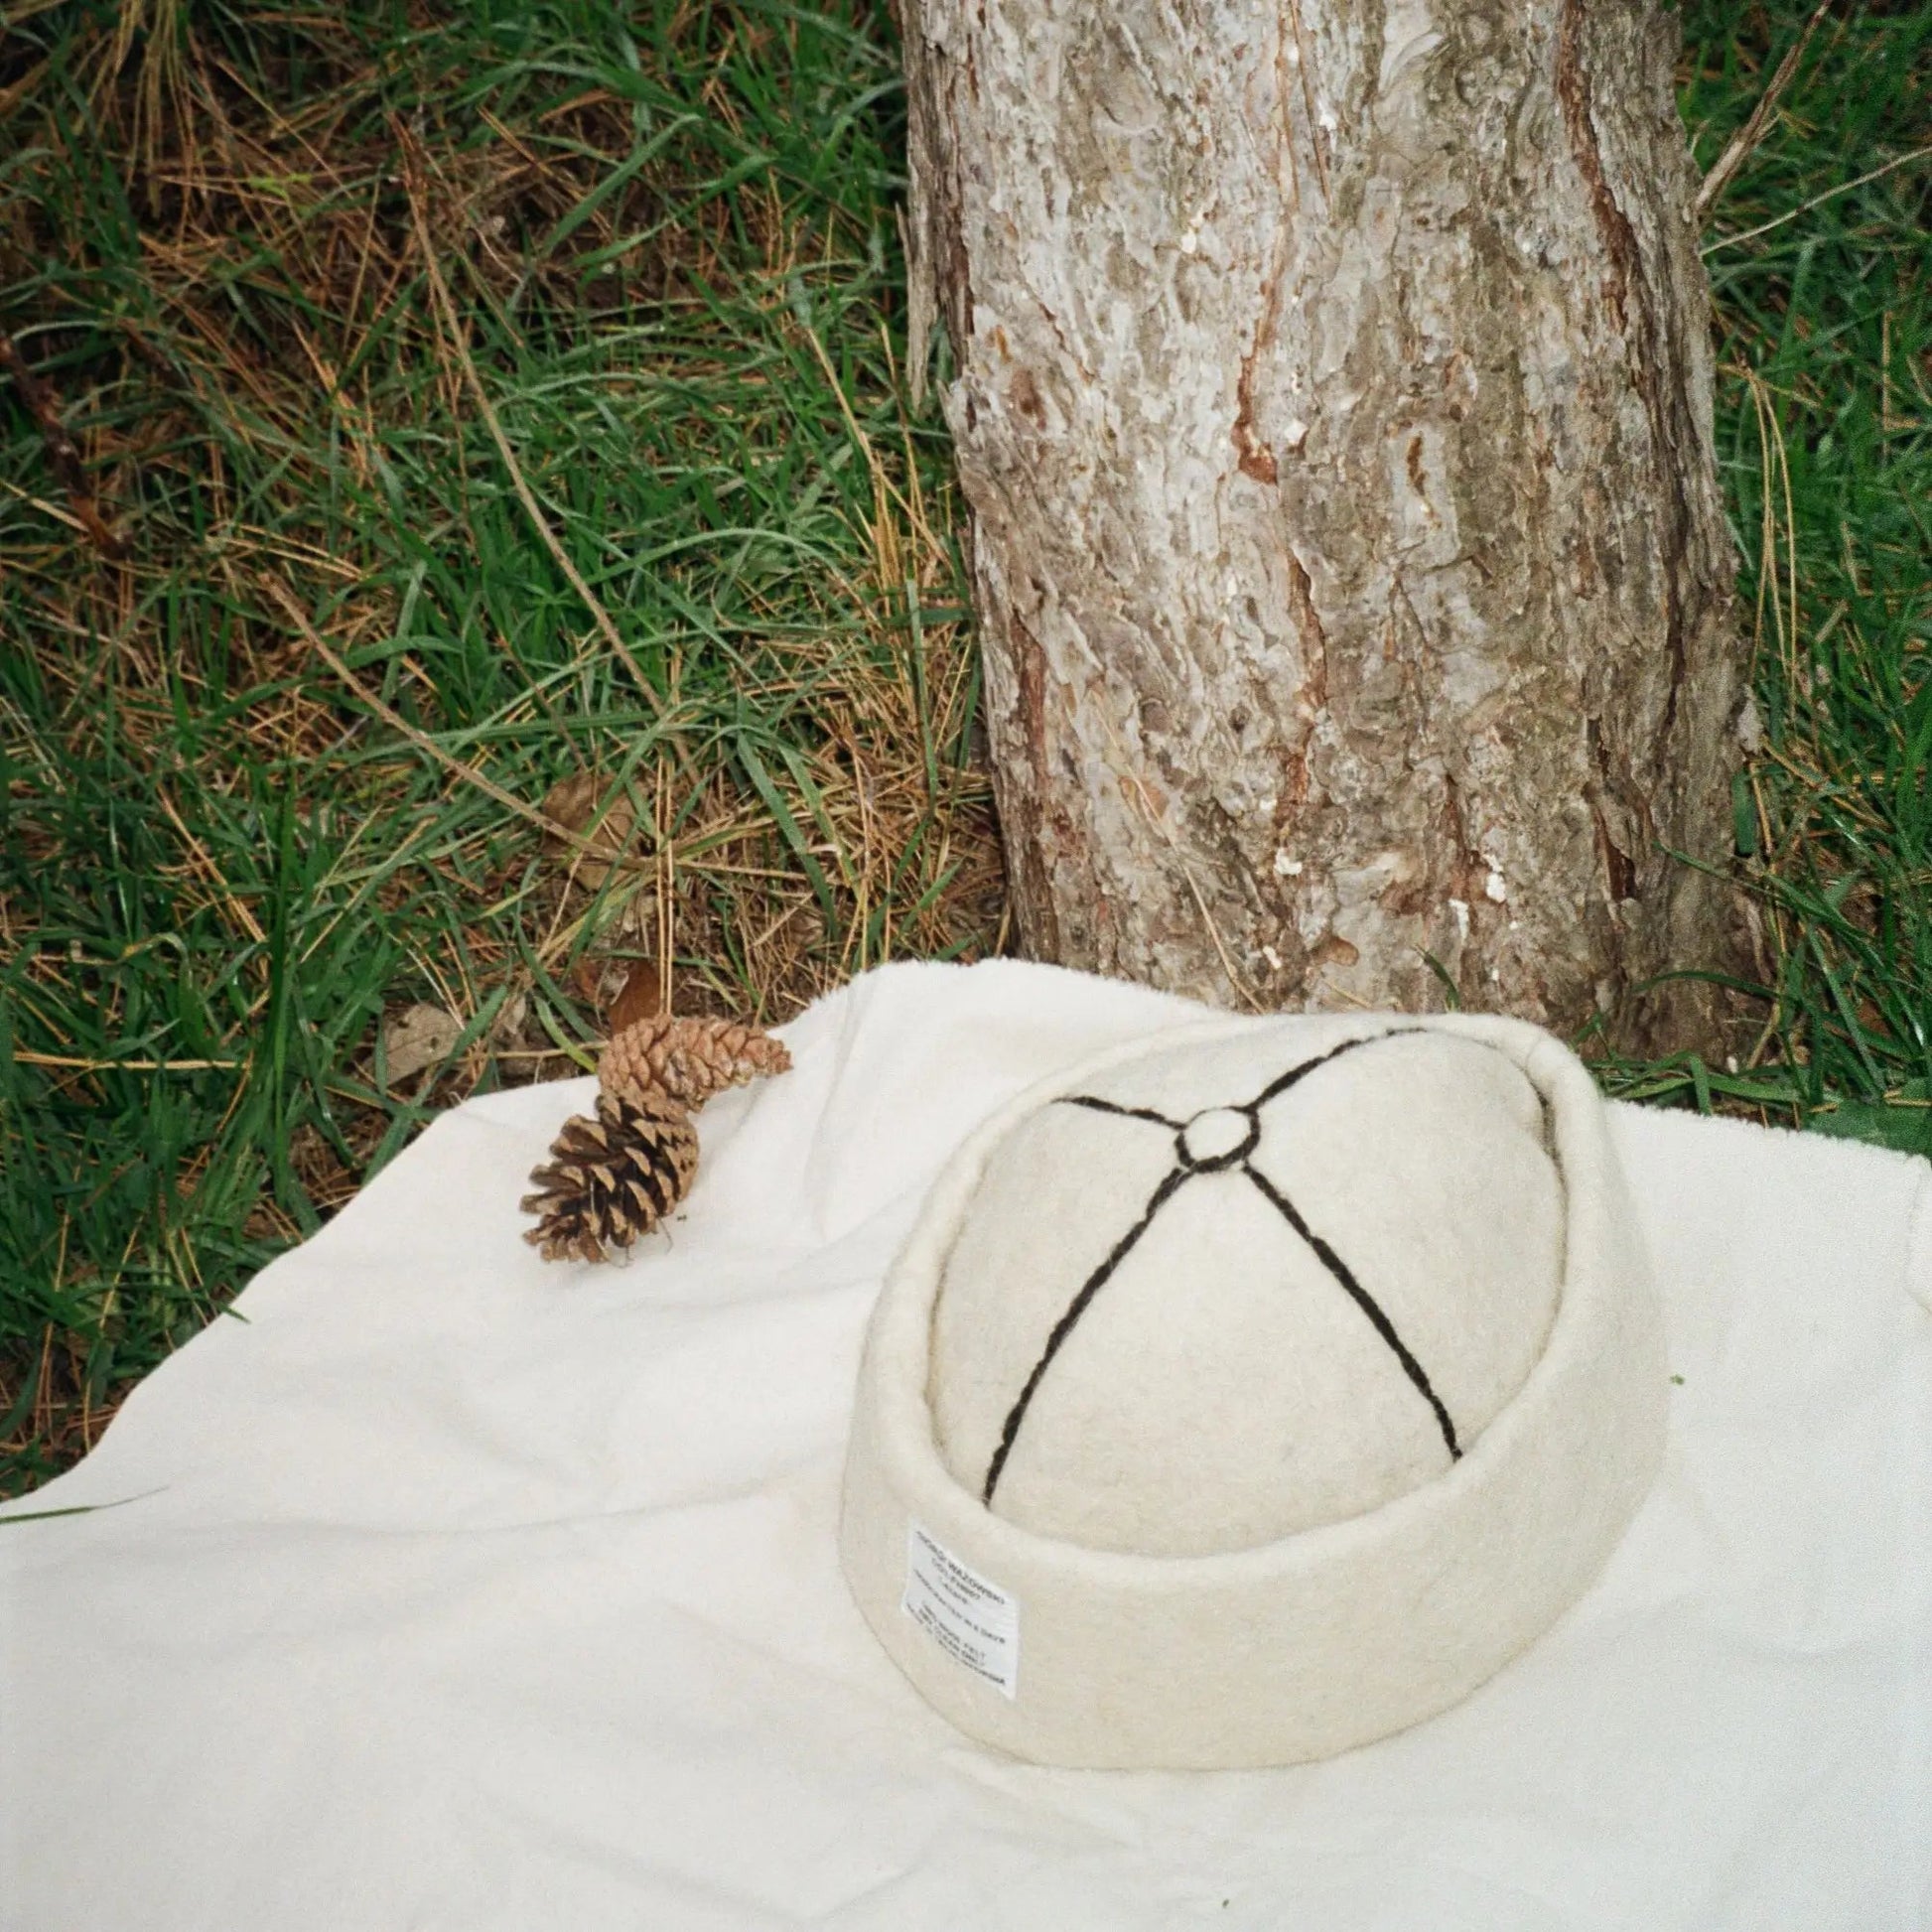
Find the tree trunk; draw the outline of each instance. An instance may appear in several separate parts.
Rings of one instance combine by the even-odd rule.
[[[1571,1031],[1604,1012],[1633,1046],[1708,1040],[1712,1002],[1694,986],[1632,1000],[1640,982],[1675,967],[1732,963],[1730,889],[1670,856],[1725,862],[1738,681],[1727,615],[1734,565],[1714,469],[1707,289],[1690,214],[1695,183],[1671,88],[1676,30],[1645,0],[906,0],[914,360],[938,299],[960,371],[945,398],[969,507],[996,777],[1021,935],[1035,954],[1231,1004],[1434,1008],[1449,995]]]

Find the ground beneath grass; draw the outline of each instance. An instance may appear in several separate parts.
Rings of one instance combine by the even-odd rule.
[[[901,107],[891,24],[877,5],[354,5],[299,13],[165,0],[27,5],[0,34],[0,1496],[33,1486],[90,1445],[130,1383],[212,1316],[257,1267],[322,1220],[437,1109],[489,1086],[580,1069],[617,1001],[784,1019],[816,991],[884,958],[997,951],[1006,940],[943,423],[906,402],[899,238]],[[1902,4],[1822,17],[1707,222],[1723,363],[1719,432],[1740,550],[1759,743],[1735,815],[1763,937],[1758,1051],[1737,1067],[1605,1065],[1617,1088],[1912,1143],[1932,1117],[1932,947],[1927,947],[1932,310],[1926,287],[1932,11]],[[1810,8],[1690,7],[1682,104],[1707,169],[1747,122]]]

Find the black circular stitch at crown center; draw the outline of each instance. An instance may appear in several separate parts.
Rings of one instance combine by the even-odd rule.
[[[1241,1165],[1258,1148],[1261,1132],[1259,1110],[1253,1104],[1235,1107],[1217,1106],[1202,1110],[1185,1123],[1175,1137],[1176,1158],[1181,1167],[1192,1173],[1218,1173]],[[1245,1137],[1229,1151],[1216,1155],[1197,1157],[1190,1152],[1188,1145],[1189,1130],[1212,1114],[1240,1114],[1247,1122]]]

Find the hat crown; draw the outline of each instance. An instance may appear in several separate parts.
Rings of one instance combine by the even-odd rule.
[[[1093,1548],[1171,1557],[1240,1550],[1364,1513],[1446,1473],[1524,1384],[1554,1320],[1563,1271],[1564,1191],[1538,1093],[1514,1059],[1486,1042],[1430,1030],[1292,1019],[1215,1041],[1156,1045],[1040,1102],[992,1149],[941,1273],[928,1391],[939,1452],[953,1476],[1006,1518],[1038,1534]]]

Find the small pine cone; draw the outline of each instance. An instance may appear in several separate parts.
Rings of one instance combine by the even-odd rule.
[[[657,1091],[693,1109],[726,1088],[789,1069],[791,1057],[783,1044],[758,1029],[727,1020],[675,1018],[661,1015],[645,1019],[617,1034],[606,1046],[599,1065],[600,1084],[606,1093],[640,1094]]]
[[[666,1217],[689,1189],[699,1158],[696,1134],[685,1108],[664,1096],[602,1093],[594,1117],[572,1117],[552,1145],[550,1163],[531,1173],[536,1191],[521,1200],[521,1209],[540,1218],[524,1238],[541,1249],[543,1259],[609,1260]]]

